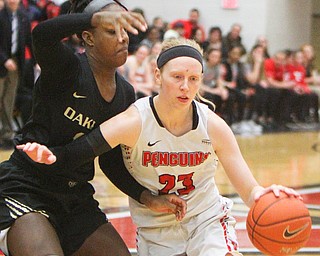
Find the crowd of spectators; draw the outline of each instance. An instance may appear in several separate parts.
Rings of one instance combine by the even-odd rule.
[[[10,149],[14,146],[12,140],[16,132],[27,122],[32,110],[32,94],[35,81],[41,71],[33,56],[31,33],[32,30],[38,23],[56,16],[68,12],[70,1],[60,0],[0,0],[0,82],[0,147],[6,149]]]
[[[284,49],[270,55],[268,48],[268,39],[262,35],[257,35],[256,41],[251,49],[247,49],[242,42],[241,32],[242,28],[240,23],[233,24],[225,34],[219,26],[211,26],[207,34],[200,22],[200,13],[198,9],[194,8],[190,10],[188,19],[180,19],[166,22],[160,16],[154,19],[145,35],[139,40],[130,41],[131,54],[135,56],[139,53],[141,45],[149,47],[151,53],[144,59],[144,65],[151,65],[156,56],[152,51],[153,46],[165,39],[181,37],[193,39],[204,49],[204,74],[203,85],[201,89],[202,96],[215,104],[215,110],[231,127],[236,134],[250,134],[267,132],[282,131],[293,129],[311,129],[319,127],[319,94],[314,91],[314,87],[319,87],[319,79],[315,73],[313,63],[315,57],[312,45],[306,44],[299,49]],[[143,82],[140,87],[131,77],[141,78],[141,69],[148,73],[147,68],[137,68],[143,64],[132,66],[132,61],[129,56],[127,63],[119,71],[133,84],[137,93],[137,98],[155,94],[157,86],[154,84],[149,86],[148,93],[141,94]],[[144,15],[144,10],[137,8],[140,13]],[[154,68],[149,68],[152,77]],[[132,70],[137,70],[130,73],[130,65]]]
[[[185,19],[180,18],[172,21],[166,21],[160,16],[154,18],[146,32],[137,35],[129,34],[129,57],[127,61],[118,71],[133,85],[136,92],[137,98],[157,94],[157,87],[153,77],[157,56],[161,49],[161,42],[165,39],[183,37],[193,39],[204,49],[204,74],[203,85],[201,89],[202,96],[216,105],[215,110],[231,127],[236,134],[248,134],[288,130],[293,127],[319,123],[319,94],[313,89],[320,84],[319,76],[314,66],[314,50],[311,44],[302,45],[300,49],[285,49],[270,55],[268,48],[268,39],[259,34],[254,45],[251,49],[246,49],[242,42],[241,33],[242,27],[240,23],[236,23],[231,26],[229,31],[224,32],[219,26],[212,25],[207,33],[200,21],[200,13],[198,9],[194,8],[189,11],[189,17]],[[33,58],[32,49],[25,47],[25,64],[21,73],[19,85],[17,91],[15,109],[13,113],[16,129],[20,129],[27,120],[31,112],[32,91],[34,83],[40,71]],[[70,4],[68,0],[15,0],[20,2],[21,9],[27,14],[30,20],[31,29],[44,20],[67,13]],[[81,43],[76,35],[65,39],[65,43],[77,51],[83,51]],[[145,15],[143,9],[135,7],[132,11]],[[0,9],[5,7],[7,0],[0,0]]]

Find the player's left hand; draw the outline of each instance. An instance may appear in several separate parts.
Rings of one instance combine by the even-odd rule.
[[[270,186],[265,188],[259,186],[260,188],[261,189],[256,189],[256,191],[254,191],[254,200],[257,201],[261,196],[270,192],[273,192],[276,197],[279,197],[281,191],[285,193],[289,196],[293,196],[298,198],[302,200],[302,198],[298,192],[291,188],[290,188],[280,185],[279,185],[274,184]]]
[[[46,164],[48,165],[53,164],[56,160],[56,156],[45,146],[35,142],[32,143],[28,142],[29,143],[18,145],[15,147],[25,152],[29,157],[31,159],[35,162],[40,163]]]
[[[142,194],[140,200],[140,201],[150,209],[156,212],[173,213],[176,217],[176,221],[181,221],[184,217],[186,213],[187,208],[187,204],[186,201],[174,194],[159,195],[155,195],[151,194],[151,192],[147,190],[145,190]]]

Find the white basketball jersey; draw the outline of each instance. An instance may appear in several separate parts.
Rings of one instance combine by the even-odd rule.
[[[187,201],[187,213],[184,220],[202,212],[218,203],[220,197],[219,192],[215,184],[214,176],[218,163],[217,157],[212,147],[211,143],[207,130],[207,115],[209,110],[207,106],[196,101],[193,102],[193,129],[184,135],[177,137],[164,128],[157,114],[153,105],[153,98],[146,97],[138,100],[134,103],[140,114],[142,122],[142,130],[136,145],[132,148],[122,145],[122,151],[125,163],[129,171],[136,180],[150,190],[155,194],[162,194],[175,193]],[[155,227],[168,226],[176,222],[174,214],[156,213],[134,200],[129,198],[130,209],[133,220],[138,227]],[[217,207],[217,213],[221,212],[221,208]],[[211,216],[216,216],[213,211]]]

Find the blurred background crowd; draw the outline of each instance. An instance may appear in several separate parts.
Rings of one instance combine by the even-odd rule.
[[[201,90],[202,96],[216,105],[214,111],[225,120],[236,134],[261,134],[267,132],[287,131],[301,129],[319,129],[319,112],[320,78],[314,64],[315,57],[313,45],[307,42],[296,49],[283,49],[271,54],[268,49],[268,38],[262,35],[257,35],[254,45],[250,48],[246,48],[242,42],[242,23],[234,23],[228,31],[224,31],[213,23],[206,32],[200,21],[201,13],[197,8],[191,8],[188,17],[168,20],[160,16],[154,17],[146,32],[137,35],[129,34],[129,56],[126,63],[118,70],[133,86],[138,98],[157,94],[157,86],[154,80],[153,72],[156,67],[156,59],[161,50],[161,42],[166,39],[182,37],[194,39],[202,47],[204,54],[204,65],[203,84]],[[2,147],[12,147],[12,139],[16,131],[20,129],[26,123],[31,111],[32,91],[34,83],[41,71],[34,59],[32,52],[31,31],[39,22],[67,13],[70,5],[69,0],[0,0],[0,143]],[[65,44],[76,52],[83,52],[84,50],[78,37],[75,35],[64,40]],[[135,8],[130,10],[145,15],[143,8]]]

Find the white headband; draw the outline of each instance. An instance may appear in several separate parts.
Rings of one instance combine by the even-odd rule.
[[[105,7],[110,4],[115,3],[117,3],[112,0],[93,0],[87,5],[83,12],[83,13],[92,14],[99,11]]]

